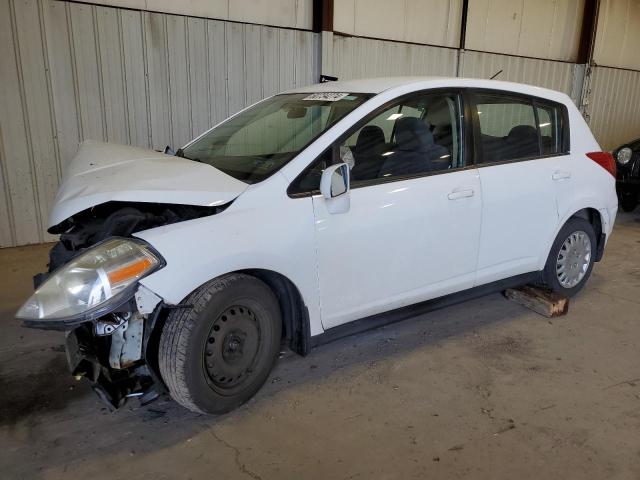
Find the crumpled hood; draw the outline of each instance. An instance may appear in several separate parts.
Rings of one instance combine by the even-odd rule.
[[[50,214],[48,228],[53,227],[76,213],[97,205],[112,201],[151,202],[205,206],[217,206],[230,202],[242,193],[248,185],[209,165],[173,156],[142,148],[87,140],[82,143],[76,156],[66,167],[65,174]]]

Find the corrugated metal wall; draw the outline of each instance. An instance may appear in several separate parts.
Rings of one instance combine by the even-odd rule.
[[[324,66],[323,71],[345,79],[382,76],[409,75],[438,75],[480,78],[490,78],[501,70],[497,79],[531,84],[560,91],[576,96],[572,90],[576,66],[571,63],[472,51],[459,51],[455,49],[340,35],[333,34],[333,69]]]
[[[179,146],[217,122],[247,105],[278,91],[316,81],[319,73],[319,35],[311,32],[47,0],[1,0],[0,5],[0,86],[0,247],[42,242],[54,238],[46,233],[47,217],[66,161],[75,154],[78,142],[86,138],[158,148],[168,145]]]
[[[462,54],[459,75],[463,77],[480,78],[490,78],[502,70],[496,78],[500,80],[519,82],[561,91],[571,96],[574,77],[575,65],[570,63],[513,56],[473,51],[464,51]]]
[[[313,18],[313,0],[83,0],[84,2],[139,10],[218,19],[238,22],[262,24],[273,26],[311,30]]]
[[[474,0],[469,2],[466,33],[465,48],[475,50],[564,61],[575,61],[579,43],[584,6],[584,0]]]
[[[460,42],[461,20],[463,5],[463,0],[334,0],[334,31],[345,34],[450,47],[458,47]]]
[[[46,232],[47,216],[67,159],[74,155],[79,141],[87,138],[152,147],[178,146],[246,105],[281,90],[316,81],[320,71],[343,79],[393,75],[440,75],[488,78],[502,70],[497,78],[562,90],[580,104],[584,65],[456,48],[460,0],[442,1],[397,0],[402,8],[387,26],[387,3],[376,0],[378,23],[366,23],[369,1],[347,0],[336,1],[336,12],[346,9],[354,14],[341,19],[358,37],[231,22],[54,0],[0,0],[0,172],[0,247],[36,243],[53,239]],[[586,112],[597,140],[607,149],[640,135],[640,111],[633,107],[640,99],[640,72],[596,66],[588,81]],[[512,21],[522,17],[518,28],[504,30],[497,47],[503,42],[519,42],[531,34],[527,26],[543,13],[554,12],[548,41],[526,54],[566,60],[574,57],[577,19],[566,19],[584,0],[548,0],[507,5],[506,0],[480,0],[471,6],[498,16],[509,10]],[[624,56],[602,46],[621,39],[613,20],[624,17],[620,12],[636,12],[629,0],[607,0],[597,39],[596,60],[610,59],[615,67],[635,68],[636,56],[624,41]],[[422,35],[421,21],[408,13],[426,11],[422,16],[436,19],[441,28],[430,36]],[[286,21],[291,23],[307,17],[310,0],[279,0],[278,5],[292,4],[305,7]],[[473,49],[474,24],[486,16],[470,14],[468,40]],[[479,27],[484,40],[491,29],[487,22]],[[391,35],[395,41],[364,38],[368,36]],[[226,18],[230,18],[231,0],[220,0],[219,5],[227,4]],[[625,33],[633,26],[637,15],[623,24]],[[209,3],[189,3],[188,8],[211,7]],[[178,5],[160,0],[168,9]],[[152,0],[136,0],[148,7]],[[557,23],[556,14],[566,20]]]
[[[598,65],[640,70],[640,56],[638,49],[640,42],[640,0],[607,0],[601,2],[599,13],[594,54],[594,63]]]
[[[594,67],[592,72],[590,102],[587,108],[590,127],[596,138],[603,148],[612,149],[624,143],[640,137],[640,72],[606,67]]]
[[[337,35],[333,35],[333,66],[323,66],[323,72],[337,76],[341,79],[406,75],[436,75],[455,76],[458,51],[454,49],[398,42]]]

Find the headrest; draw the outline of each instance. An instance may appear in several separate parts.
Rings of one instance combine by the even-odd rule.
[[[508,139],[514,141],[533,141],[537,142],[537,131],[534,126],[524,125],[518,125],[511,129],[508,135]]]
[[[384,133],[381,127],[373,125],[364,126],[358,135],[355,147],[355,151],[362,151],[377,147],[385,143],[385,138]]]
[[[397,120],[396,127],[396,140],[399,150],[420,151],[425,151],[429,149],[434,145],[434,141],[432,133],[425,122],[419,118],[411,117],[404,117]]]

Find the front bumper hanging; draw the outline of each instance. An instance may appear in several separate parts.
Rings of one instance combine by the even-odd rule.
[[[119,309],[94,320],[68,325],[63,322],[41,322],[45,325],[36,325],[25,322],[27,327],[66,330],[66,354],[71,374],[78,380],[85,378],[92,383],[92,388],[110,409],[116,409],[124,405],[129,397],[137,397],[144,404],[154,400],[166,390],[158,372],[156,356],[159,330],[155,328],[159,319],[168,308],[160,299],[141,285],[134,295]]]
[[[121,335],[97,336],[93,330],[94,324],[89,323],[68,332],[66,336],[66,353],[71,374],[78,380],[85,378],[91,382],[93,389],[104,403],[112,410],[123,406],[129,397],[138,397],[143,404],[156,399],[163,390],[163,385],[157,381],[158,377],[151,373],[142,354],[137,360],[129,359],[129,363],[116,368],[112,364],[114,357],[114,351],[123,351],[122,342],[117,340]]]

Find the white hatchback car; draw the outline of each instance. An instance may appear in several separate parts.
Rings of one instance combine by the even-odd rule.
[[[36,277],[37,290],[16,315],[29,327],[67,330],[67,350],[73,374],[87,376],[104,399],[117,408],[129,395],[151,400],[165,387],[181,405],[198,412],[225,413],[253,396],[266,379],[283,344],[303,355],[320,343],[484,293],[535,281],[569,297],[581,289],[602,254],[616,217],[615,164],[611,155],[601,150],[572,101],[562,93],[514,83],[456,78],[390,78],[315,84],[268,98],[222,122],[171,155],[138,148],[85,141],[67,170],[50,218],[50,232],[62,235],[51,253],[50,273]]]

